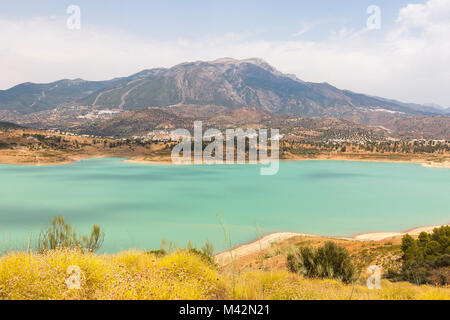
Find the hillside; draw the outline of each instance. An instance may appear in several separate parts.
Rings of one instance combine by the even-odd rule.
[[[407,283],[393,283],[382,279],[380,290],[371,290],[366,287],[363,278],[355,284],[346,285],[337,280],[325,279],[308,279],[286,271],[268,271],[264,269],[248,268],[232,273],[212,263],[209,259],[193,250],[181,250],[162,256],[153,253],[141,251],[130,251],[112,255],[98,255],[70,249],[58,249],[39,254],[27,252],[13,252],[0,256],[0,299],[14,300],[41,299],[88,300],[105,299],[123,299],[127,300],[144,299],[183,300],[188,299],[213,300],[238,299],[251,300],[255,299],[298,300],[332,299],[357,300],[364,299],[397,300],[450,299],[450,289],[426,285],[418,286]],[[80,278],[79,289],[69,291],[67,283],[68,277],[66,270],[75,264],[80,270]]]
[[[116,80],[106,81],[87,81],[80,79],[71,80],[66,79],[46,84],[23,83],[7,90],[0,90],[0,110],[6,110],[12,112],[16,112],[20,114],[27,114],[45,110],[53,109],[58,106],[70,103],[74,101],[85,97],[96,91],[101,90],[116,83]]]
[[[277,128],[284,134],[291,134],[304,130],[322,130],[326,128],[332,131],[346,130],[353,133],[380,138],[386,136],[386,131],[379,128],[356,124],[351,122],[334,118],[311,118],[291,117],[273,114],[267,111],[253,108],[238,108],[230,110],[224,107],[210,106],[197,107],[192,105],[167,108],[152,108],[136,111],[127,111],[111,119],[100,120],[93,123],[83,124],[73,129],[80,133],[97,134],[108,136],[116,136],[145,135],[150,131],[159,129],[172,130],[178,128],[186,128],[192,130],[194,121],[202,121],[203,128],[216,128],[220,130],[237,127],[246,128]]]
[[[309,159],[350,160],[399,162],[419,162],[428,166],[449,167],[450,142],[423,140],[424,141],[407,140],[403,141],[387,140],[383,135],[383,130],[366,128],[337,119],[327,119],[281,118],[276,122],[266,122],[264,113],[253,114],[250,110],[234,110],[232,115],[220,114],[205,123],[205,127],[210,126],[225,128],[232,125],[232,120],[239,118],[255,121],[253,127],[259,127],[258,121],[275,127],[284,126],[282,132],[291,132],[280,140],[280,160],[305,160]],[[172,148],[177,144],[170,139],[169,131],[159,130],[157,136],[146,135],[128,139],[118,138],[108,138],[55,131],[33,129],[0,122],[0,163],[33,165],[64,164],[95,157],[121,157],[135,161],[154,162],[170,164]],[[145,109],[141,118],[130,118],[125,123],[115,120],[105,122],[105,127],[94,129],[109,135],[128,135],[131,131],[124,131],[131,127],[133,132],[145,133],[152,128],[165,129],[165,119],[177,116],[172,113],[168,115],[159,109],[159,117],[149,124]],[[192,126],[193,119],[175,118],[182,123]],[[367,140],[365,144],[360,143]]]
[[[37,84],[25,83],[0,92],[0,121],[8,121],[33,127],[66,129],[80,127],[85,129],[98,130],[109,125],[111,127],[117,124],[129,127],[119,130],[125,134],[136,134],[132,124],[126,124],[131,120],[148,121],[148,127],[156,127],[155,119],[163,118],[172,128],[182,124],[178,116],[193,119],[205,118],[209,119],[216,116],[227,117],[232,126],[248,124],[231,116],[234,110],[253,110],[254,114],[258,113],[265,114],[265,118],[290,117],[317,118],[336,118],[346,120],[359,124],[384,127],[396,134],[397,130],[408,130],[411,126],[417,133],[414,137],[421,137],[450,139],[448,109],[408,103],[341,90],[327,83],[315,83],[303,81],[294,76],[281,73],[261,59],[250,59],[238,60],[226,58],[206,62],[202,61],[183,63],[170,68],[158,68],[142,71],[131,76],[104,81],[62,80],[48,84]],[[174,113],[170,110],[174,108],[179,110]]]
[[[393,102],[389,102],[368,96],[340,90],[328,84],[304,82],[296,78],[279,72],[265,62],[259,59],[236,60],[232,59],[220,59],[210,62],[201,62],[183,63],[168,69],[158,69],[146,70],[129,77],[130,82],[125,85],[121,84],[112,89],[104,90],[99,98],[97,93],[79,101],[80,104],[95,105],[106,108],[131,110],[178,105],[194,105],[203,106],[207,105],[222,106],[229,108],[255,108],[278,114],[287,114],[303,116],[333,116],[340,117],[359,107],[374,108],[382,108],[393,111],[409,113],[418,113],[412,109]]]
[[[0,128],[1,130],[18,129],[22,128],[22,127],[16,124],[8,122],[0,122]]]

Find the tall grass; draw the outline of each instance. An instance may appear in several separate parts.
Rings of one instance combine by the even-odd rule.
[[[217,214],[217,219],[222,229],[226,247],[230,255],[231,267],[231,271],[232,279],[231,277],[232,291],[232,297],[235,298],[236,296],[236,291],[237,271],[235,261],[233,254],[233,247],[228,229],[227,229],[225,224],[223,220],[222,213],[218,215]]]

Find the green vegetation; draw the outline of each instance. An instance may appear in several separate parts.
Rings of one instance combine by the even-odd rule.
[[[401,252],[400,245],[394,245],[391,243],[385,243],[384,245],[380,245],[375,243],[376,244],[363,244],[361,250],[356,250],[352,255],[352,261],[358,271],[359,272],[364,273],[367,267],[371,265],[376,265],[380,266],[382,270],[388,270],[397,271],[401,270],[402,263],[401,262]]]
[[[309,278],[332,278],[340,280],[345,283],[349,283],[355,280],[355,268],[351,260],[349,252],[344,248],[341,247],[330,241],[318,249],[308,246],[297,249],[294,253],[288,254],[287,259],[287,267],[292,272],[301,274]]]
[[[89,236],[79,235],[73,229],[71,225],[67,224],[63,216],[57,215],[52,221],[48,229],[42,232],[39,237],[37,247],[37,251],[42,253],[47,250],[51,250],[59,248],[78,248],[84,251],[86,250],[92,252],[97,251],[103,243],[104,235],[99,226],[94,224]]]
[[[11,147],[11,145],[7,143],[0,141],[0,149],[10,149]]]
[[[313,156],[323,153],[347,154],[356,153],[371,155],[390,154],[399,156],[417,154],[442,155],[450,153],[450,145],[447,141],[425,140],[388,141],[378,138],[373,137],[369,138],[367,137],[351,136],[351,132],[341,135],[335,136],[329,133],[321,135],[309,139],[296,141],[281,141],[280,146],[280,154],[289,153],[297,155]],[[365,143],[340,141],[349,139],[349,137],[358,141],[363,141]]]
[[[403,254],[403,261],[402,268],[400,272],[389,271],[387,277],[393,280],[403,280],[418,284],[431,283],[439,285],[448,285],[450,281],[450,226],[443,226],[434,229],[432,234],[428,234],[424,232],[420,234],[417,240],[409,235],[405,235],[402,239],[401,249]]]

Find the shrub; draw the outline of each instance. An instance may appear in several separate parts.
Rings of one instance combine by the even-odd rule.
[[[52,221],[48,229],[42,232],[41,233],[38,240],[37,250],[40,252],[60,248],[78,248],[87,250],[91,252],[97,251],[103,243],[104,239],[104,235],[99,226],[94,224],[89,236],[79,235],[73,230],[72,226],[66,223],[64,217],[58,214]]]
[[[191,248],[191,249],[186,250],[190,253],[197,256],[203,261],[209,264],[214,266],[216,265],[213,257],[204,253],[204,252],[199,250],[195,248]]]
[[[287,267],[292,272],[299,273],[310,278],[332,278],[340,280],[347,284],[355,279],[355,268],[352,262],[349,254],[347,250],[330,241],[325,243],[324,245],[317,250],[311,247],[304,247],[300,248],[295,252],[287,256]]]
[[[203,254],[211,258],[213,257],[214,251],[214,247],[212,243],[208,239],[203,246],[201,248]]]
[[[148,254],[152,254],[156,256],[157,257],[162,257],[166,255],[168,253],[165,250],[161,249],[156,249],[158,250],[153,250],[147,251]]]
[[[179,247],[176,243],[168,242],[163,238],[160,245],[160,249],[147,251],[148,254],[152,254],[158,257],[163,257],[170,253],[185,251],[187,251],[199,257],[204,261],[211,265],[216,265],[213,257],[214,249],[213,245],[208,239],[205,243],[200,250],[191,242],[193,241],[188,241],[186,249]]]

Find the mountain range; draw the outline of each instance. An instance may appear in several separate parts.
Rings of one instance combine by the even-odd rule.
[[[264,117],[338,118],[362,125],[379,126],[395,131],[399,127],[417,131],[418,137],[423,136],[450,139],[449,128],[450,110],[433,105],[423,105],[403,102],[339,89],[327,83],[304,82],[293,75],[281,73],[264,61],[256,58],[240,60],[223,58],[207,62],[202,61],[182,63],[170,68],[156,68],[142,71],[130,76],[105,81],[61,80],[47,84],[23,83],[7,90],[0,91],[0,121],[10,121],[18,124],[46,128],[53,127],[93,131],[102,134],[101,129],[113,123],[128,127],[138,119],[143,123],[148,120],[148,129],[156,128],[162,118],[166,118],[169,127],[181,124],[180,119],[212,118],[221,115],[230,115],[241,109],[247,110],[243,119],[235,119],[241,124],[245,118],[264,114]],[[131,134],[134,130],[121,130]]]

